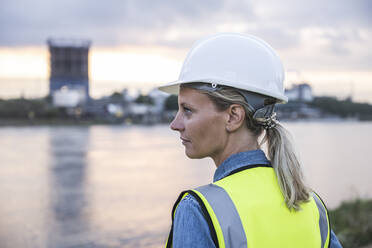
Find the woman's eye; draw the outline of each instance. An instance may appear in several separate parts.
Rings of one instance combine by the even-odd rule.
[[[184,111],[184,112],[188,113],[192,113],[191,109],[187,108],[188,107],[183,107]]]

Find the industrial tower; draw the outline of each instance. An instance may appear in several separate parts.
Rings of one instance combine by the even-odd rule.
[[[91,41],[87,40],[63,39],[48,39],[47,42],[49,48],[50,60],[50,88],[49,95],[53,97],[61,91],[71,91],[78,92],[81,97],[81,102],[84,102],[89,99],[89,84],[88,57]]]

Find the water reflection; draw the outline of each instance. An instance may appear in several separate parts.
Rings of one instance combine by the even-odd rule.
[[[70,129],[68,128],[59,128],[51,130],[50,135],[50,156],[49,181],[50,213],[48,233],[49,233],[47,242],[49,248],[76,247],[83,247],[87,246],[91,247],[91,241],[88,236],[89,230],[89,197],[87,197],[86,179],[88,166],[86,160],[89,141],[89,128]]]
[[[170,210],[180,191],[208,183],[212,180],[215,168],[211,159],[191,160],[186,157],[177,133],[171,132],[167,126],[142,127],[94,126],[90,127],[32,127],[0,128],[0,229],[0,248],[16,248],[20,247],[45,248],[99,247],[112,248],[145,248],[162,247],[169,231],[170,219]],[[303,161],[304,168],[310,185],[316,189],[331,207],[339,205],[341,201],[350,198],[350,187],[355,188],[361,197],[371,197],[371,175],[370,142],[372,138],[372,123],[289,123],[288,127],[294,136]]]

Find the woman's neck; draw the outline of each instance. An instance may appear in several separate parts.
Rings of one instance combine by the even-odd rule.
[[[230,156],[237,153],[245,151],[253,150],[257,150],[259,147],[257,139],[257,137],[253,136],[249,131],[245,129],[241,129],[241,130],[229,134],[225,143],[224,149],[218,153],[211,156],[217,168],[224,160],[225,160]]]

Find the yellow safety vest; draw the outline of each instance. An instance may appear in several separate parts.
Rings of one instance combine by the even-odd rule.
[[[172,221],[179,203],[187,194],[192,195],[199,203],[206,220],[209,226],[211,235],[216,247],[223,248],[239,248],[243,247],[254,248],[268,247],[301,248],[329,247],[330,227],[327,210],[319,196],[314,193],[308,202],[302,203],[300,211],[290,211],[287,207],[279,187],[273,167],[255,167],[248,169],[235,171],[228,176],[214,183],[181,193],[173,208],[172,215]],[[173,223],[166,247],[172,247],[173,229]]]

